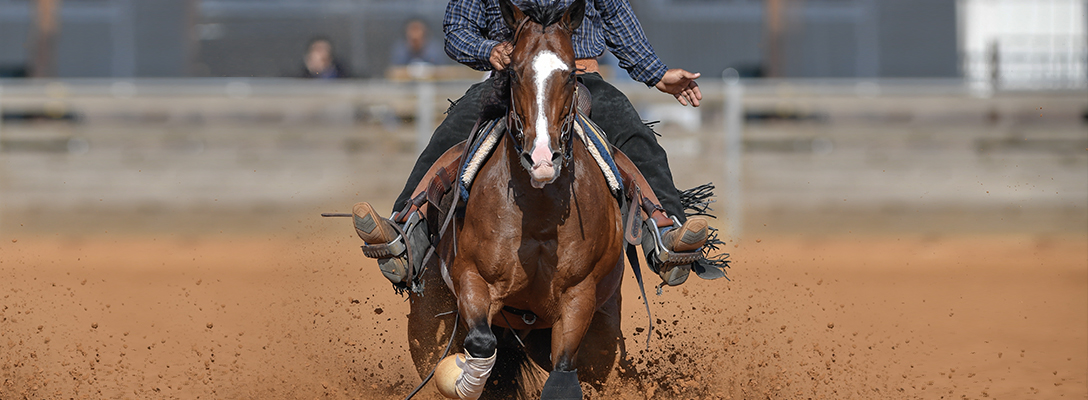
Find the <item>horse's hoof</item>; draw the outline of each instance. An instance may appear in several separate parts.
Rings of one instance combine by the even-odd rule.
[[[433,381],[440,394],[451,399],[459,399],[460,397],[457,392],[456,387],[456,383],[462,372],[461,368],[456,364],[459,362],[464,362],[465,358],[463,354],[459,353],[448,356],[439,362],[434,372]]]
[[[486,358],[476,358],[459,353],[447,357],[440,361],[435,370],[433,378],[436,387],[443,396],[453,399],[478,399],[482,393],[483,387],[495,363],[497,356],[497,352],[490,357]]]
[[[544,385],[541,394],[541,400],[580,400],[584,397],[577,375],[577,370],[567,372],[553,370]]]

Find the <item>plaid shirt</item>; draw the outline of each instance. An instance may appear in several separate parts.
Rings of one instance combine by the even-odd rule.
[[[647,39],[627,0],[586,0],[585,22],[574,32],[573,45],[576,58],[596,58],[602,54],[606,46],[619,60],[619,65],[630,73],[631,77],[650,86],[656,85],[668,68],[657,56]],[[492,70],[489,60],[491,49],[512,33],[503,21],[497,0],[450,0],[444,17],[445,47],[446,53],[455,60],[477,70]],[[560,1],[569,5],[573,0],[535,0],[540,1]]]

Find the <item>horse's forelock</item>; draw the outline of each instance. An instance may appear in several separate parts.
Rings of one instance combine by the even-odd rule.
[[[522,10],[531,20],[545,27],[559,22],[562,18],[567,6],[563,1],[552,1],[542,5],[540,1],[529,1]]]

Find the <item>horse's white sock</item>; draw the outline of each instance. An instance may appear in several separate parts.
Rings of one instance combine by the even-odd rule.
[[[496,361],[497,353],[497,348],[496,352],[491,356],[487,358],[476,358],[467,353],[463,362],[457,358],[457,366],[463,371],[456,382],[456,389],[458,394],[461,399],[474,400],[480,397],[485,383],[491,372]]]

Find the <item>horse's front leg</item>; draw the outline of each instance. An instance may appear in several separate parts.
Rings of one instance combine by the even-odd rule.
[[[497,359],[497,340],[490,328],[492,302],[488,285],[476,271],[470,269],[463,271],[458,289],[458,308],[469,330],[464,343],[466,358],[464,362],[458,364],[462,371],[456,382],[456,392],[461,399],[478,399]]]
[[[560,296],[560,307],[562,314],[557,322],[553,327],[551,351],[553,364],[553,368],[543,388],[541,395],[541,400],[553,400],[582,399],[583,395],[579,381],[575,361],[579,347],[593,317],[596,307],[596,286],[594,282],[586,280],[570,288]]]

